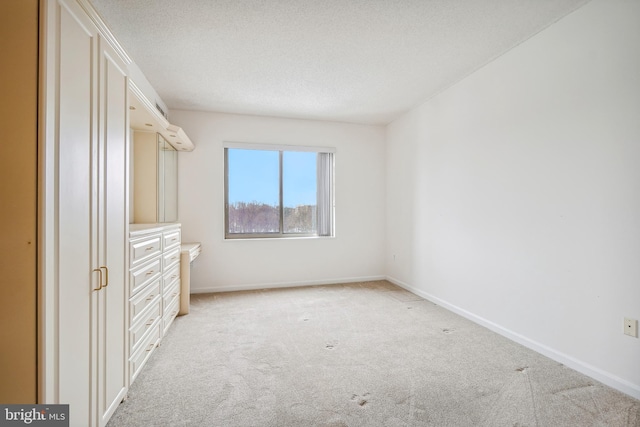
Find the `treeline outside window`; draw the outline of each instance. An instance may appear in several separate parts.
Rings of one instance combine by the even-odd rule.
[[[244,238],[318,236],[333,236],[333,168],[334,156],[333,149],[296,146],[276,146],[257,144],[235,143],[225,143],[225,237],[231,239]]]

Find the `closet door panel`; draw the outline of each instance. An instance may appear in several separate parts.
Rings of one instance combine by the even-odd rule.
[[[43,367],[45,386],[41,400],[50,403],[70,404],[70,427],[103,427],[126,394],[129,376],[128,271],[128,93],[127,64],[110,43],[110,35],[99,31],[100,20],[88,1],[82,0],[49,0],[41,3],[41,17],[44,29],[43,48],[44,93],[47,107],[42,114],[45,133],[44,173],[47,178],[44,217],[44,267],[45,276],[43,333],[44,347]]]
[[[128,200],[126,176],[127,166],[127,85],[126,68],[106,41],[100,40],[101,101],[100,142],[103,155],[104,181],[102,188],[101,227],[101,249],[103,265],[108,268],[109,283],[100,293],[100,342],[99,367],[98,371],[101,376],[99,395],[100,426],[105,425],[111,415],[125,395],[128,373],[127,322],[128,292],[126,282],[128,273],[127,264],[127,248]]]
[[[57,401],[61,403],[74,402],[70,407],[70,417],[76,425],[91,425],[91,382],[92,372],[95,368],[91,362],[92,324],[91,313],[92,289],[98,285],[98,275],[92,271],[98,256],[93,248],[95,224],[95,217],[92,212],[96,184],[92,163],[96,147],[92,145],[94,128],[95,81],[92,77],[95,36],[87,22],[78,17],[77,8],[68,8],[62,1],[59,5],[59,24],[57,34],[59,40],[57,80],[59,103],[59,120],[57,140],[57,226],[58,242],[56,253],[58,260],[57,282],[58,294],[58,341]]]

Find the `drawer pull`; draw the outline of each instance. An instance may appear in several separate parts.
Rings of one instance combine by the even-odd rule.
[[[153,350],[154,346],[153,342],[146,351],[148,352],[152,350]]]
[[[156,272],[153,270],[151,270],[147,272],[146,275],[147,276],[154,274]]]
[[[178,239],[174,237],[172,240],[172,241],[176,241]]]
[[[151,301],[154,297],[156,295],[151,294],[146,300],[147,301]]]
[[[175,316],[176,315],[178,311],[176,310],[174,310],[171,314],[171,316]]]
[[[171,276],[170,279],[174,279],[178,276],[174,274],[174,275]]]
[[[178,295],[178,293],[176,292],[172,294],[172,298]]]
[[[145,251],[149,251],[154,250],[154,246],[150,246],[146,248],[145,247]]]
[[[146,326],[149,326],[154,322],[155,318],[151,318],[146,324]]]
[[[177,257],[175,256],[171,258],[172,261],[177,259]]]

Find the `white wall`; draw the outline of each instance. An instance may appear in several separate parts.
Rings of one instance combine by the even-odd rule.
[[[179,154],[179,219],[183,226],[183,241],[201,241],[203,249],[202,254],[192,265],[192,292],[202,292],[376,279],[384,277],[385,151],[385,131],[383,127],[339,123],[171,110],[172,122],[184,129],[196,146],[195,152]],[[231,141],[336,147],[335,164],[336,210],[336,238],[240,240],[224,240],[223,206],[224,196],[224,160],[223,141]]]
[[[623,335],[623,317],[640,318],[640,2],[627,0],[594,0],[391,124],[387,134],[387,272],[391,279],[429,298],[640,399],[640,339]]]

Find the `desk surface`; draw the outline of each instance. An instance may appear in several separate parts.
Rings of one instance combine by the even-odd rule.
[[[201,246],[200,242],[186,242],[181,244],[181,253],[188,253],[189,255],[190,261],[193,261],[199,255],[201,250]]]

